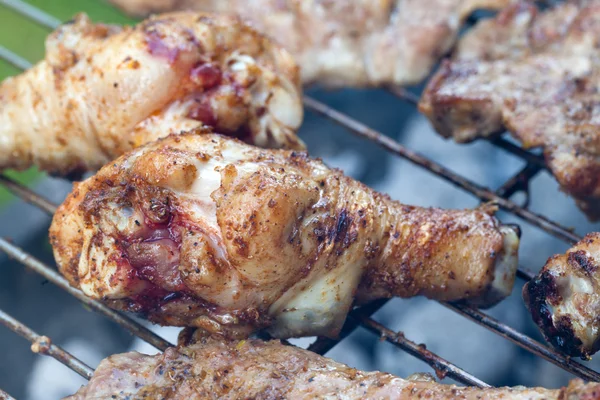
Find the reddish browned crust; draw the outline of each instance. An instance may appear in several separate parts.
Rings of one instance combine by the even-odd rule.
[[[523,297],[534,321],[539,327],[545,338],[555,347],[565,354],[572,356],[578,356],[586,359],[600,349],[600,338],[597,333],[599,327],[600,305],[600,274],[598,270],[600,266],[600,233],[591,233],[565,253],[551,257],[536,277],[525,285],[523,289]],[[581,283],[573,284],[575,278]]]
[[[549,168],[565,192],[574,197],[579,207],[593,220],[600,217],[600,132],[597,117],[600,106],[596,87],[600,78],[598,63],[600,5],[594,2],[567,2],[541,13],[531,2],[517,1],[492,19],[480,22],[461,39],[453,59],[444,62],[427,86],[420,103],[420,109],[429,119],[440,134],[460,142],[466,142],[482,137],[491,137],[508,129],[526,148],[542,147]]]

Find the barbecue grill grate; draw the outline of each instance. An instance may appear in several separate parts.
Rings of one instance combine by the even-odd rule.
[[[493,201],[500,207],[569,244],[576,242],[581,238],[567,228],[547,218],[528,209],[530,180],[546,167],[541,156],[524,150],[518,146],[502,138],[490,139],[491,144],[524,160],[527,164],[520,171],[509,179],[496,191],[477,184],[459,175],[429,159],[405,147],[398,142],[313,98],[304,97],[305,108],[344,127],[348,132],[373,142],[390,152],[415,164],[485,202]],[[440,377],[448,376],[464,384],[485,387],[489,385],[457,366],[405,337],[401,332],[394,332],[369,317],[385,304],[387,300],[383,300],[352,310],[338,340],[319,337],[308,349],[323,355],[360,326],[430,365]],[[114,321],[130,332],[160,350],[164,350],[171,344],[127,316],[85,296],[81,291],[70,287],[67,281],[51,267],[34,258],[4,238],[0,238],[0,250],[75,297],[87,306]],[[600,373],[562,355],[551,348],[519,332],[478,310],[460,304],[442,303],[446,307],[573,374],[587,380],[600,381]],[[49,338],[38,334],[0,309],[0,323],[32,342],[32,351],[53,357],[88,380],[93,373],[93,369],[51,342]],[[49,29],[55,29],[61,21],[21,0],[0,0],[0,4]],[[0,173],[0,184],[25,201],[52,215],[57,206],[48,200]],[[29,68],[32,63],[0,45],[0,59],[19,69]],[[390,92],[402,100],[416,106],[418,99],[415,95],[402,89],[390,88]],[[533,273],[520,267],[516,276],[527,281],[533,277]],[[521,206],[509,199],[518,191],[526,196]],[[10,395],[0,390],[0,399],[13,399]]]

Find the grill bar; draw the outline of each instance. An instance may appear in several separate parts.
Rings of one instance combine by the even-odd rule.
[[[546,167],[543,157],[529,152],[518,146],[500,137],[496,137],[488,139],[491,143],[523,159],[532,164],[536,164],[545,169]],[[405,101],[418,108],[419,101],[419,97],[408,91],[402,88],[389,87],[389,91],[400,99]]]
[[[2,59],[14,67],[18,69],[24,70],[28,68],[32,65],[29,61],[25,59],[3,46],[0,46],[0,59]]]
[[[406,352],[424,361],[432,367],[439,379],[450,377],[462,383],[483,388],[491,386],[437,355],[426,349],[424,345],[420,345],[408,339],[400,332],[395,332],[387,328],[381,324],[370,318],[359,314],[358,318],[362,326],[371,332],[402,349]]]
[[[6,188],[14,194],[19,197],[26,202],[31,204],[39,208],[51,216],[56,212],[57,207],[58,206],[51,202],[47,199],[37,194],[27,187],[22,185],[8,177],[4,175],[0,174],[0,182]]]
[[[60,20],[33,6],[23,1],[19,0],[0,0],[0,4],[5,6],[5,7],[9,8],[27,18],[32,20],[42,26],[50,29],[54,29],[61,24]]]
[[[571,373],[584,379],[593,381],[600,382],[600,373],[590,369],[577,362],[573,361],[570,357],[566,357],[554,350],[521,333],[493,318],[479,311],[464,305],[445,303],[441,304],[463,316],[485,327],[489,330],[507,339],[530,352],[545,359],[550,362]]]
[[[404,158],[446,180],[458,187],[476,196],[481,200],[494,202],[504,209],[516,215],[535,226],[570,244],[582,239],[567,228],[560,225],[543,216],[525,209],[510,201],[499,196],[490,190],[475,183],[457,174],[419,154],[406,148],[396,141],[352,118],[312,98],[304,97],[304,103],[306,107],[348,129],[351,133],[364,138],[370,140],[394,154]]]
[[[316,341],[308,347],[308,349],[319,354],[324,354],[330,350],[359,326],[361,326],[383,339],[432,367],[438,376],[447,376],[463,384],[480,387],[489,387],[489,385],[459,367],[436,354],[408,339],[400,332],[393,332],[369,317],[383,306],[389,300],[385,299],[376,301],[352,311],[351,311],[337,340],[324,337],[318,337]]]
[[[547,166],[542,156],[535,154],[525,150],[521,147],[514,144],[500,137],[489,139],[490,143],[491,143],[498,147],[523,159],[529,163],[537,165],[543,169],[547,169]]]
[[[15,399],[7,393],[1,389],[0,390],[0,400],[17,400]]]
[[[60,347],[53,344],[49,338],[38,334],[0,309],[0,323],[28,340],[32,343],[31,350],[36,353],[47,355],[52,357],[59,361],[86,379],[90,379],[93,373],[93,369]]]
[[[530,180],[542,170],[537,164],[527,164],[524,168],[504,183],[496,192],[500,196],[507,199],[517,192],[523,192],[526,196],[525,201],[522,207],[527,208],[530,200],[529,185]]]
[[[16,246],[12,244],[4,238],[0,238],[0,249],[8,255],[27,267],[41,275],[46,279],[62,289],[66,291],[87,306],[104,315],[125,328],[131,333],[139,337],[158,349],[163,351],[173,345],[168,342],[154,333],[128,317],[87,296],[81,291],[70,286],[67,280],[54,270]]]

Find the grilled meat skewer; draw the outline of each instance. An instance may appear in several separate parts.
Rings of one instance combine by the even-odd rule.
[[[223,13],[237,13],[280,42],[295,56],[302,68],[302,78],[305,83],[317,82],[329,86],[374,86],[390,84],[402,85],[418,83],[426,77],[436,63],[453,45],[465,19],[476,9],[499,9],[509,4],[511,0],[384,0],[380,1],[362,0],[329,1],[311,0],[194,0],[172,1],[141,0],[111,0],[130,14],[145,15],[154,12],[177,10],[192,10]]]
[[[594,399],[600,392],[600,384],[595,383],[585,384],[580,380],[574,380],[565,388],[553,390],[538,388],[478,388],[439,384],[432,378],[421,377],[405,380],[387,373],[360,371],[303,349],[283,345],[276,341],[245,340],[237,342],[226,342],[208,338],[204,338],[190,346],[167,349],[165,353],[153,356],[133,352],[111,356],[101,362],[90,382],[67,400],[120,399],[167,399],[171,400],[218,399],[301,399],[325,398],[330,399],[394,399],[403,400],[428,398],[443,399],[486,400],[504,399],[511,400],[561,400]]]
[[[243,337],[258,329],[267,328],[276,338],[309,335],[337,335],[354,300],[361,303],[380,298],[423,295],[437,300],[469,300],[473,305],[490,306],[511,293],[517,262],[518,235],[514,228],[501,225],[493,216],[496,207],[489,205],[473,210],[446,210],[408,206],[395,202],[300,152],[262,150],[222,136],[196,132],[174,135],[133,151],[102,168],[95,176],[79,184],[56,213],[49,234],[61,273],[89,296],[104,300],[113,307],[140,313],[161,324],[198,327],[228,336]]]
[[[494,19],[481,21],[461,39],[453,59],[444,63],[429,83],[422,97],[420,108],[428,117],[438,132],[459,142],[467,142],[477,138],[493,136],[507,129],[527,148],[542,147],[549,167],[564,191],[573,196],[581,209],[593,220],[600,218],[600,129],[598,119],[600,100],[597,88],[600,80],[600,1],[564,2],[547,11],[539,11],[532,2],[520,1],[504,10]]]
[[[301,90],[298,69],[291,56],[280,47],[236,18],[198,13],[176,13],[152,17],[133,28],[91,23],[83,13],[57,30],[47,38],[45,59],[23,74],[6,79],[0,86],[0,168],[25,169],[33,165],[58,175],[96,169],[130,149],[168,134],[203,126],[211,126],[226,134],[239,137],[258,146],[271,147],[304,148],[295,133],[302,120]]]
[[[536,277],[524,286],[523,295],[525,302],[534,320],[548,341],[555,347],[567,355],[580,357],[587,359],[600,349],[600,270],[600,233],[591,233],[565,253],[551,257]]]

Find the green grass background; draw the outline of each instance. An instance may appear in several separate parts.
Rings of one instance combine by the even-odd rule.
[[[42,59],[44,55],[44,42],[49,30],[38,25],[0,5],[0,44],[33,63]],[[117,23],[132,23],[133,20],[125,16],[118,10],[110,6],[104,0],[28,0],[29,3],[50,14],[62,21],[69,21],[77,12],[85,11],[93,21]],[[20,182],[29,185],[44,175],[35,169],[31,169],[23,172],[5,171],[5,174]],[[16,69],[0,60],[0,80],[20,72]],[[6,189],[0,187],[0,207],[14,198]]]

